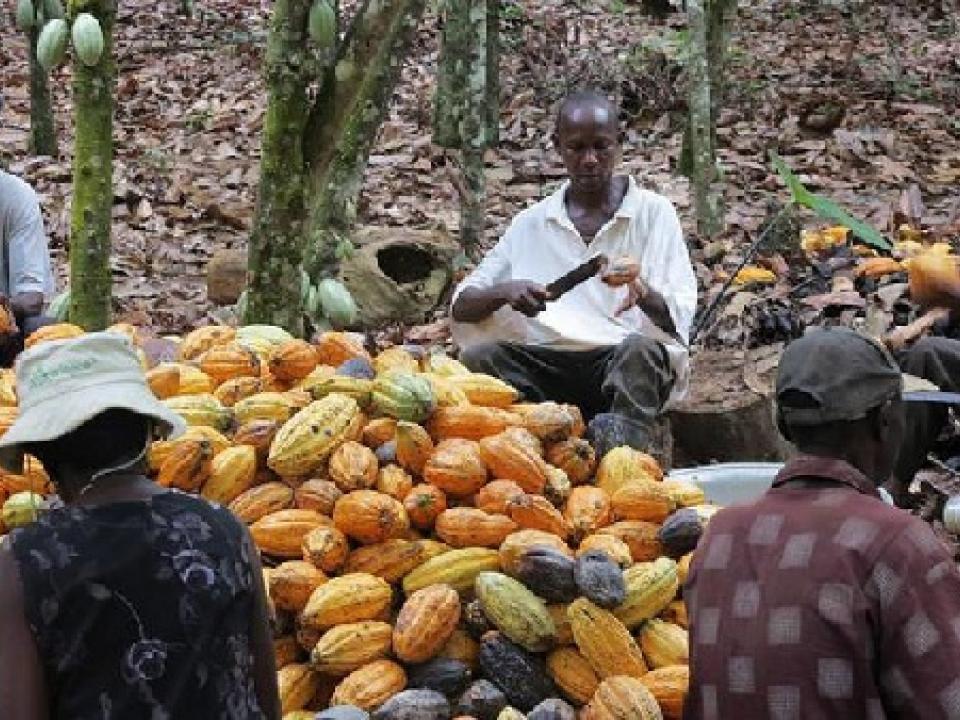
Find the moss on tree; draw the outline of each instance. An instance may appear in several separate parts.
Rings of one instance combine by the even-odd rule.
[[[112,126],[116,69],[113,57],[113,30],[116,14],[115,0],[78,0],[71,3],[69,13],[72,18],[79,12],[90,12],[99,20],[104,38],[104,49],[99,62],[93,66],[86,66],[78,60],[74,61],[73,76],[75,131],[73,166],[73,194],[71,208],[70,265],[70,319],[88,330],[101,330],[110,324],[112,286],[110,266],[111,238],[111,214],[113,202],[112,168],[113,150]]]

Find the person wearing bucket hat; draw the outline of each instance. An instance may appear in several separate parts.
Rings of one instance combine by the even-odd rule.
[[[691,682],[684,719],[752,718],[939,719],[960,717],[960,635],[960,576],[950,554],[925,522],[882,501],[877,489],[892,472],[904,430],[904,401],[929,400],[929,389],[907,381],[885,347],[844,328],[814,330],[787,346],[781,359],[776,386],[778,423],[800,452],[781,471],[768,491],[753,504],[724,508],[711,518],[692,560],[684,591],[690,617]]]
[[[153,436],[176,436],[185,424],[152,395],[129,340],[116,334],[94,333],[75,339],[45,343],[22,354],[15,367],[21,414],[0,441],[0,466],[19,472],[25,453],[40,458],[65,506],[42,513],[38,521],[13,531],[0,547],[0,719],[58,718],[281,718],[266,600],[258,554],[245,527],[226,509],[196,497],[160,487],[144,475],[145,454]]]

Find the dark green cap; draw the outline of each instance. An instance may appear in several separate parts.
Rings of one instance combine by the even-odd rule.
[[[784,419],[789,425],[808,426],[861,419],[874,409],[893,399],[910,400],[933,394],[939,389],[932,384],[903,374],[889,351],[879,342],[846,328],[832,327],[815,329],[789,344],[781,357],[776,384],[777,403]],[[912,391],[921,391],[916,398],[911,397]]]

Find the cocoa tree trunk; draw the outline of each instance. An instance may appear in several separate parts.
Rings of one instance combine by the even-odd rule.
[[[70,263],[70,320],[88,330],[101,330],[109,324],[111,311],[111,275],[110,271],[113,149],[112,122],[116,70],[113,54],[113,30],[116,14],[116,0],[99,0],[95,2],[76,3],[99,20],[104,39],[103,53],[97,65],[87,66],[75,59],[73,66],[73,78],[75,133],[73,165],[73,192],[71,212]],[[78,11],[71,3],[70,14],[74,18]]]
[[[424,10],[426,0],[365,0],[343,41],[332,48],[317,49],[307,38],[307,23],[311,0],[276,0],[265,62],[269,97],[263,139],[260,188],[250,247],[246,321],[278,324],[299,335],[304,331],[300,286],[301,269],[307,270],[314,281],[337,274],[339,261],[348,244],[366,164],[416,26]],[[314,100],[307,91],[315,80],[319,86]]]
[[[313,281],[337,275],[340,260],[350,249],[349,237],[357,215],[357,207],[365,168],[378,131],[389,108],[389,101],[426,4],[425,0],[394,0],[390,3],[368,0],[359,11],[338,55],[336,63],[312,109],[306,133],[305,152],[310,174],[309,183],[313,200],[306,223],[305,268]]]
[[[686,142],[690,155],[690,178],[693,191],[698,230],[701,234],[708,237],[718,232],[722,226],[722,213],[719,206],[719,197],[715,187],[716,175],[716,162],[715,149],[713,145],[711,87],[707,49],[707,18],[704,5],[707,0],[688,0],[690,47],[688,65],[690,82],[689,95],[689,116]]]
[[[41,28],[35,25],[27,33],[29,40],[30,88],[30,98],[31,130],[29,144],[29,149],[32,154],[39,155],[55,156],[57,152],[57,141],[49,87],[47,81],[46,73],[40,65],[37,59],[37,44]]]
[[[499,114],[498,93],[498,9],[496,0],[449,0],[446,6],[438,84],[435,101],[434,140],[438,145],[461,150],[461,177],[457,184],[461,207],[460,220],[460,242],[465,254],[472,259],[478,258],[484,234],[486,195],[483,155],[485,149],[496,142]]]
[[[306,89],[310,80],[306,31],[310,0],[277,0],[274,6],[265,57],[265,70],[268,98],[262,137],[260,180],[254,222],[249,243],[249,287],[244,322],[280,325],[298,336],[303,332],[300,273],[302,257],[306,170],[303,155],[303,135],[309,111]]]

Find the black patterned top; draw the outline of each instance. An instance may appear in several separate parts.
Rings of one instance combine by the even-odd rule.
[[[250,630],[255,598],[248,546],[239,523],[227,510],[201,499],[171,491],[146,500],[53,510],[37,522],[12,533],[11,540],[23,585],[25,609],[45,670],[52,718],[67,720],[178,720],[182,718],[263,719],[255,693]]]

